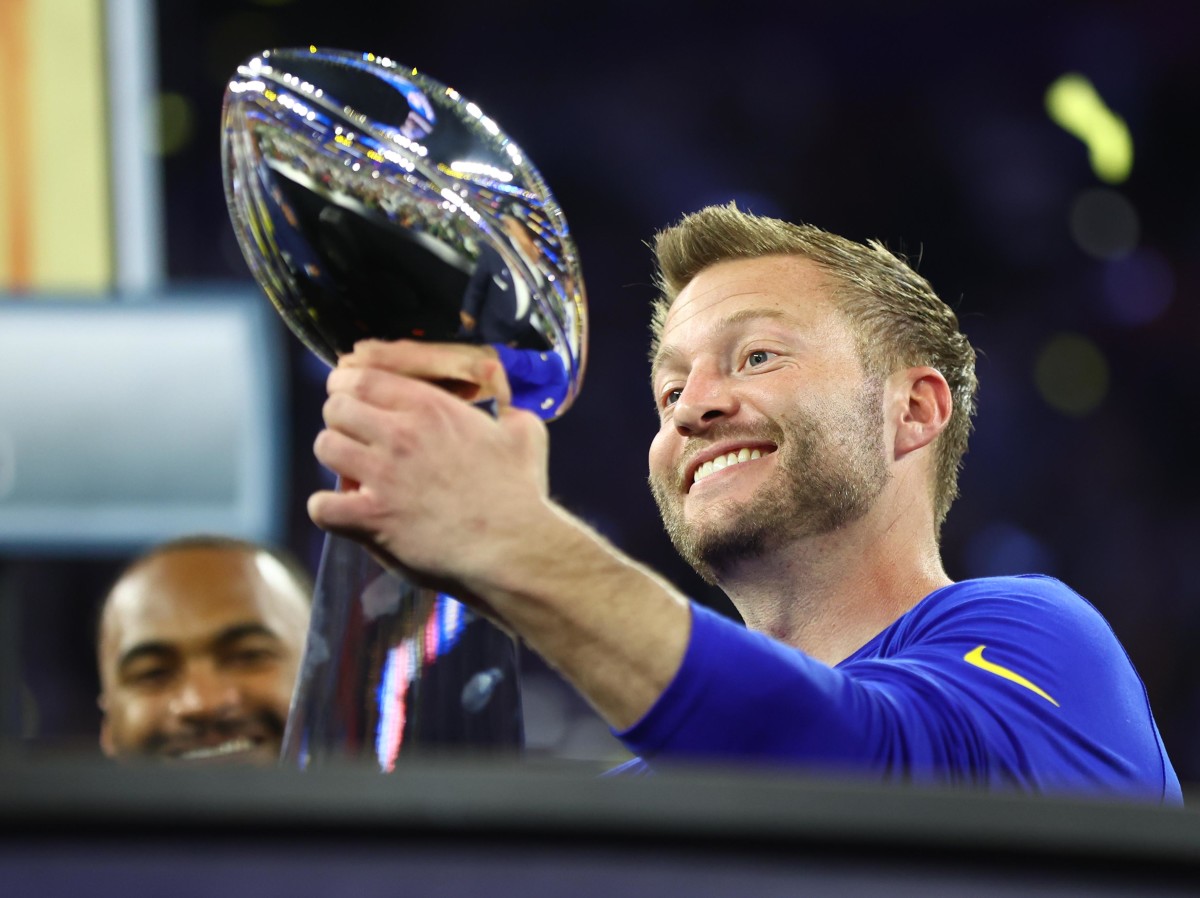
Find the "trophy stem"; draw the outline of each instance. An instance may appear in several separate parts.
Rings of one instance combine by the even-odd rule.
[[[350,763],[390,772],[407,756],[432,753],[517,754],[524,748],[517,642],[450,596],[418,587],[382,567],[359,543],[328,533],[322,552],[307,642],[283,740],[281,764],[298,768]]]

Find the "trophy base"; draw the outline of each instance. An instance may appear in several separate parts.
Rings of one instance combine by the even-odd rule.
[[[281,764],[302,769],[330,765],[371,766],[388,773],[407,757],[452,754],[518,755],[524,747],[517,641],[448,595],[418,587],[382,567],[359,543],[331,534],[326,536],[316,583],[310,628],[283,741]]]

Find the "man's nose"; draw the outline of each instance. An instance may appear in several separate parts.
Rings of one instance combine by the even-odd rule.
[[[239,703],[239,690],[233,681],[218,670],[209,662],[194,662],[188,666],[177,690],[168,705],[169,711],[178,717],[193,719],[222,717],[235,710]]]
[[[732,379],[711,365],[696,366],[690,373],[672,411],[673,422],[680,432],[689,434],[703,431],[713,422],[733,415],[737,410],[739,402],[735,385]]]

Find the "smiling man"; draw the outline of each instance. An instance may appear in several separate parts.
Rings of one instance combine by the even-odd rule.
[[[133,562],[118,579],[105,599],[101,614],[98,647],[102,718],[100,743],[105,755],[124,760],[141,758],[191,764],[276,762],[308,626],[312,587],[306,574],[289,556],[252,543],[220,537],[193,537],[166,543]]]
[[[1108,625],[1092,606],[1059,581],[1037,574],[951,582],[940,558],[939,541],[971,427],[976,387],[973,350],[953,313],[909,266],[877,244],[860,245],[812,227],[746,215],[732,206],[704,209],[657,236],[661,294],[653,319],[652,380],[660,424],[649,454],[650,483],[672,542],[699,573],[726,591],[748,625],[743,628],[690,601],[652,572],[616,550],[547,497],[545,428],[535,416],[510,407],[498,361],[414,343],[362,343],[332,371],[316,456],[360,489],[314,494],[308,508],[318,525],[359,538],[385,560],[462,597],[524,639],[582,692],[636,756],[631,772],[686,761],[780,764],[895,781],[1032,792],[1106,795],[1177,804],[1182,795],[1136,672]],[[495,419],[431,384],[443,379],[476,384],[500,398]]]

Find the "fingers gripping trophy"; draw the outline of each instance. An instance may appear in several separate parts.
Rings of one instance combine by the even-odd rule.
[[[421,72],[375,54],[308,48],[265,51],[239,66],[224,95],[222,155],[225,195],[239,244],[257,282],[296,336],[331,367],[363,339],[434,341],[476,347],[501,360],[506,377],[494,387],[451,380],[439,384],[485,406],[497,397],[554,420],[570,406],[580,388],[586,355],[586,301],[578,259],[565,218],[541,176],[525,154],[475,103]],[[448,594],[410,582],[346,536],[326,535],[306,647],[285,734],[281,760],[299,768],[346,762],[393,770],[401,757],[452,749],[489,752],[518,752],[524,742],[515,640]]]

